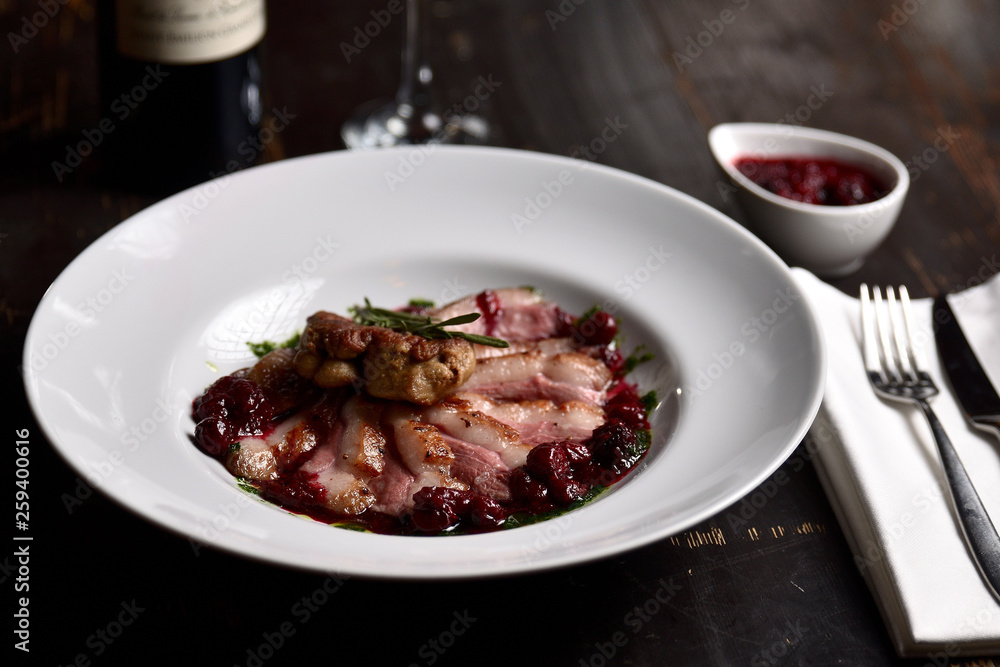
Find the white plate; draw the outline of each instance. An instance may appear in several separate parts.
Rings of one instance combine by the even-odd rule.
[[[565,158],[501,149],[438,148],[320,154],[261,167],[184,191],[133,216],[100,238],[71,264],[45,294],[30,326],[24,354],[27,394],[48,438],[72,467],[103,492],[147,519],[199,542],[266,561],[309,569],[383,577],[446,578],[520,572],[559,566],[613,554],[679,532],[737,502],[776,469],[803,437],[819,406],[825,364],[815,319],[783,262],[753,236],[719,212],[667,187],[623,172]],[[438,538],[385,536],[338,529],[285,512],[241,491],[229,473],[191,445],[190,400],[220,375],[252,363],[245,341],[282,339],[302,327],[306,316],[321,308],[341,312],[367,295],[375,304],[398,305],[415,296],[442,302],[489,287],[532,284],[573,312],[601,302],[623,319],[628,346],[644,343],[657,357],[635,372],[643,390],[655,388],[665,400],[652,417],[655,441],[643,464],[608,495],[559,519],[494,534]]]

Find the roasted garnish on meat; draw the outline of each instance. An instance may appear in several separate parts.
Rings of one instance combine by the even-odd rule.
[[[470,377],[475,368],[475,356],[471,342],[460,338],[428,339],[416,334],[402,333],[383,327],[358,324],[349,319],[327,312],[319,312],[309,317],[293,361],[295,370],[302,376],[327,389],[348,386],[364,387],[371,396],[428,405],[457,389]]]

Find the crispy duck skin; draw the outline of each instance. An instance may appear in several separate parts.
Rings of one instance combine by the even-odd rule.
[[[497,401],[549,400],[559,404],[576,401],[599,407],[606,401],[606,390],[612,380],[612,373],[602,362],[580,352],[563,352],[549,355],[537,348],[529,351],[482,359],[477,364],[476,371],[461,391],[480,394]]]
[[[475,370],[475,356],[471,342],[459,338],[429,339],[413,334],[401,333],[384,327],[361,325],[338,315],[322,311],[310,316],[293,359],[294,368],[302,377],[312,380],[317,386],[328,389],[351,385],[364,386],[371,396],[392,400],[400,400],[428,406],[461,386]]]
[[[402,404],[398,403],[391,406],[386,410],[384,422],[392,431],[396,448],[403,464],[414,476],[414,480],[410,485],[407,495],[408,504],[412,502],[413,494],[426,486],[435,486],[462,489],[466,489],[467,485],[452,477],[451,466],[455,459],[454,454],[437,427],[419,420],[419,415]]]
[[[339,444],[339,457],[348,469],[361,477],[370,478],[381,474],[385,466],[385,454],[388,442],[382,431],[379,423],[384,406],[369,401],[360,396],[354,396],[346,402],[340,413],[340,418],[344,425]]]
[[[473,408],[470,403],[454,398],[449,398],[422,410],[420,418],[450,436],[497,453],[507,466],[514,468],[524,464],[531,447],[522,443],[519,433],[509,426]]]
[[[593,431],[606,421],[604,410],[589,403],[574,400],[558,403],[547,399],[496,401],[477,393],[463,391],[454,395],[450,400],[462,400],[468,403],[473,409],[485,414],[515,429],[519,434],[522,442],[532,446],[548,442],[565,441],[581,442],[589,438]]]

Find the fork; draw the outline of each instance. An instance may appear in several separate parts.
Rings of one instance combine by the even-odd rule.
[[[908,292],[904,286],[900,286],[898,303],[893,287],[888,287],[884,301],[879,286],[873,286],[871,296],[867,284],[862,284],[860,297],[864,363],[868,377],[877,395],[889,399],[916,403],[927,419],[935,439],[965,540],[983,579],[994,596],[1000,601],[1000,538],[950,440],[927,400],[939,393],[930,375],[921,368],[913,348],[913,319]]]

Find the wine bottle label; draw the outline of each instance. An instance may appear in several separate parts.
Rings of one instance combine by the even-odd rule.
[[[222,60],[242,52],[257,44],[263,37],[266,29],[265,0],[117,0],[117,36],[119,53],[133,58],[169,64],[196,64]]]

